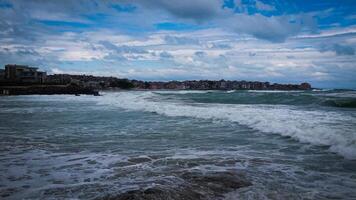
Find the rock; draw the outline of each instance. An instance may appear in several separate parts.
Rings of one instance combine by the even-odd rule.
[[[152,160],[150,158],[146,157],[134,157],[136,158],[132,158],[128,159],[129,162],[136,163],[140,163],[149,162]]]
[[[242,174],[238,174],[233,172],[213,172],[205,174],[199,173],[186,173],[181,176],[186,180],[186,181],[191,183],[194,187],[202,188],[211,195],[214,196],[219,196],[223,194],[242,187],[246,187],[252,185]]]
[[[185,189],[176,188],[176,189],[171,188],[167,188],[160,186],[161,187],[156,187],[145,189],[141,189],[129,191],[114,197],[106,197],[102,199],[105,200],[178,200],[182,199],[187,200],[193,200],[202,199],[202,195],[198,193],[193,191],[189,191]]]
[[[128,191],[118,195],[104,197],[103,200],[182,200],[180,199],[189,200],[198,200],[216,198],[221,197],[225,194],[232,191],[242,187],[246,187],[252,185],[242,174],[231,172],[213,172],[205,174],[198,172],[184,172],[178,175],[177,179],[184,179],[183,183],[172,185],[168,183],[166,184],[156,184],[156,186],[152,187],[145,188],[143,187],[139,189]]]

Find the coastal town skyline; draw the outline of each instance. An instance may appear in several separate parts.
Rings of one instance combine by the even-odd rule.
[[[152,81],[132,80],[120,78],[112,76],[102,76],[66,74],[55,74],[47,75],[47,71],[39,71],[38,67],[33,67],[25,65],[7,64],[4,69],[0,69],[0,94],[8,95],[31,94],[81,94],[79,93],[99,95],[98,90],[119,89],[123,89],[128,90],[132,89],[141,90],[220,90],[224,91],[245,90],[283,90],[287,91],[298,90],[305,90],[305,91],[313,89],[309,83],[291,84],[283,84],[257,81],[235,80],[196,80],[174,81]]]
[[[318,88],[356,88],[356,69],[355,64],[356,31],[355,2],[346,0],[338,1],[280,1],[250,0],[172,1],[143,1],[139,0],[85,1],[48,1],[32,0],[28,1],[14,0],[0,0],[0,66],[13,63],[38,67],[50,74],[83,74],[99,76],[112,76],[149,81],[192,80],[240,80],[263,81],[282,83],[295,83],[308,82]]]

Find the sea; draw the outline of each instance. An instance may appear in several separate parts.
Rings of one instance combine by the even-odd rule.
[[[356,90],[324,90],[305,91],[234,91],[153,90],[149,91],[100,91],[101,96],[48,95],[0,96],[0,199],[202,199],[356,199]]]

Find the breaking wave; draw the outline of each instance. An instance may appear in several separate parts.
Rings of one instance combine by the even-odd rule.
[[[159,94],[202,94],[207,93],[214,92],[214,90],[163,90],[159,91],[155,91],[152,93]]]
[[[324,105],[329,106],[335,107],[348,108],[356,108],[356,99],[341,99],[339,100],[327,100],[323,102]]]
[[[356,108],[356,92],[352,91],[343,92],[335,91],[320,92],[308,91],[278,91],[280,90],[260,91],[238,91],[233,90],[229,91],[154,91],[154,94],[158,94],[172,97],[172,95],[179,95],[173,98],[179,97],[199,103],[208,103],[231,104],[261,104],[284,105],[299,105],[315,107],[316,106],[350,108]]]
[[[203,119],[220,120],[234,122],[265,133],[274,133],[294,138],[299,141],[317,145],[327,145],[331,151],[339,154],[347,158],[356,159],[356,135],[355,133],[356,121],[354,116],[334,111],[320,110],[304,110],[299,107],[282,105],[256,105],[234,104],[200,103],[172,102],[166,101],[154,92],[120,92],[118,93],[105,93],[99,104],[111,105],[130,110],[138,111],[153,112],[162,115],[173,117],[191,117]]]

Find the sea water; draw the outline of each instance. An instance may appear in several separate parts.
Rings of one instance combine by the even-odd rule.
[[[42,96],[0,96],[0,199],[98,199],[116,196],[144,188],[164,187],[172,193],[188,185],[194,185],[189,190],[182,189],[187,195],[199,193],[201,198],[223,199],[356,199],[356,92],[343,90],[280,91],[135,91],[101,92],[102,96],[76,96],[64,95]],[[228,171],[237,173],[251,184],[235,189],[217,191],[218,185],[210,194],[204,181],[196,181],[192,184],[183,174],[195,172],[201,175]],[[216,185],[221,183],[214,179]]]

